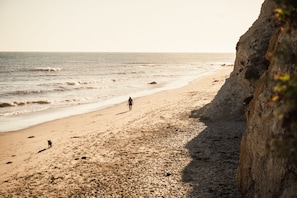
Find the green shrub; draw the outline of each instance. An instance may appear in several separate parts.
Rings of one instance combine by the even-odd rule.
[[[277,118],[281,120],[282,126],[285,130],[285,134],[283,136],[274,138],[274,142],[273,147],[278,154],[282,157],[286,158],[293,164],[297,167],[297,108],[297,73],[295,73],[290,75],[288,74],[275,77],[276,82],[276,86],[274,87],[274,91],[276,95],[271,99],[279,104],[275,114]]]
[[[291,65],[291,73],[282,75],[275,75],[275,81],[276,85],[274,88],[275,95],[273,96],[272,100],[277,103],[277,107],[275,111],[275,116],[280,120],[285,131],[283,135],[274,138],[273,143],[273,148],[280,156],[288,159],[288,161],[297,167],[297,73],[294,71],[297,64],[296,52],[288,46],[292,44],[288,43],[287,50],[276,50],[274,58],[283,58],[285,64]],[[297,0],[275,0],[278,7],[275,10],[275,18],[277,22],[282,24],[281,30],[287,29],[287,33],[297,29]]]
[[[296,29],[297,27],[297,1],[295,0],[274,0],[277,5],[277,7],[274,11],[275,13],[276,21],[279,22],[286,24],[287,24],[292,28]]]

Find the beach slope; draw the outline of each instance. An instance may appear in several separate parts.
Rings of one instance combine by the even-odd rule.
[[[165,91],[148,96],[134,99],[133,109],[129,112],[127,104],[122,104],[99,111],[48,122],[19,131],[0,134],[0,197],[6,197],[163,197],[234,197],[238,196],[235,184],[236,170],[238,163],[240,137],[245,125],[242,121],[210,121],[200,119],[199,109],[210,103],[229,75],[233,67],[223,67],[219,71],[200,78],[186,86],[178,89]],[[52,147],[48,148],[47,140],[52,140]]]

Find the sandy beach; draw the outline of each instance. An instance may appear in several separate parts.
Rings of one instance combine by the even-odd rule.
[[[235,185],[236,169],[238,164],[240,139],[245,127],[244,121],[211,121],[200,119],[199,110],[209,104],[230,74],[233,68],[225,66],[221,70],[196,80],[184,87],[177,89],[165,91],[148,96],[134,99],[133,110],[129,111],[126,103],[95,112],[66,118],[45,123],[19,131],[0,134],[0,197],[240,197]],[[53,144],[52,148],[48,148],[47,140],[51,140]]]

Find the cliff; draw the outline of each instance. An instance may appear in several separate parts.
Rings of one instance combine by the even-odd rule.
[[[271,147],[271,143],[275,138],[284,136],[288,132],[284,129],[280,119],[274,114],[280,105],[273,101],[275,83],[274,74],[280,74],[291,73],[297,69],[296,59],[297,55],[297,31],[287,26],[281,31],[279,26],[276,24],[273,12],[276,6],[273,0],[265,0],[262,7],[259,17],[252,26],[240,39],[236,47],[236,57],[234,65],[234,69],[229,78],[216,97],[203,114],[203,116],[211,120],[224,119],[237,119],[246,120],[246,130],[242,137],[240,149],[240,157],[237,178],[238,185],[243,197],[297,197],[297,172],[294,166],[290,165],[286,159],[281,157],[274,152]]]
[[[268,0],[263,3],[261,12],[258,19],[254,22],[252,26],[239,40],[236,47],[236,58],[234,64],[234,69],[230,76],[217,95],[212,103],[203,114],[202,116],[212,120],[223,119],[245,119],[245,109],[252,97],[260,77],[269,66],[269,61],[264,57],[269,47],[269,42],[272,36],[275,32],[277,28],[273,20],[273,15],[272,15],[274,7],[272,0]]]
[[[247,129],[242,138],[240,152],[240,162],[238,170],[238,184],[242,192],[245,197],[297,197],[297,172],[293,165],[290,165],[287,160],[278,156],[271,148],[270,143],[277,137],[284,136],[287,132],[283,127],[280,119],[274,114],[280,105],[270,99],[275,95],[273,89],[275,85],[274,74],[282,74],[289,73],[297,69],[296,65],[292,62],[291,58],[297,55],[297,31],[289,31],[287,28],[285,31],[277,33],[272,39],[270,48],[267,54],[267,57],[271,63],[268,69],[261,78],[254,94],[254,98],[251,102],[247,111]]]

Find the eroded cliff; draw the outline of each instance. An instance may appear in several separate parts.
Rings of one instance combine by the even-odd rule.
[[[223,119],[246,119],[247,125],[241,141],[240,156],[237,178],[238,185],[243,197],[297,197],[297,173],[296,168],[285,159],[273,152],[271,143],[275,138],[284,136],[287,132],[283,127],[282,122],[275,114],[280,104],[273,101],[275,82],[275,74],[280,74],[291,73],[297,70],[297,31],[287,26],[281,29],[275,20],[274,10],[277,6],[274,0],[265,0],[262,7],[259,17],[252,26],[240,39],[236,47],[236,58],[233,71],[228,79],[212,103],[202,115],[210,120]]]
[[[245,119],[244,114],[246,106],[252,98],[254,92],[260,77],[268,67],[269,62],[265,57],[269,44],[271,38],[277,28],[273,20],[273,15],[272,15],[274,7],[272,0],[266,0],[263,4],[259,18],[254,22],[252,26],[239,40],[236,47],[236,57],[234,65],[234,69],[230,76],[211,104],[204,113],[203,116],[211,120],[222,119]]]
[[[241,143],[240,162],[238,170],[238,184],[242,192],[245,197],[297,197],[297,172],[293,165],[289,164],[287,160],[279,156],[273,151],[271,143],[275,137],[283,136],[286,132],[282,125],[282,121],[277,117],[275,113],[280,104],[271,100],[275,94],[274,87],[276,86],[274,78],[275,74],[283,74],[290,73],[297,70],[296,64],[291,59],[297,55],[297,31],[286,29],[282,32],[279,32],[272,38],[270,48],[267,53],[267,57],[271,63],[268,69],[263,75],[260,80],[254,94],[254,98],[251,102],[247,111],[247,129],[243,136]]]

